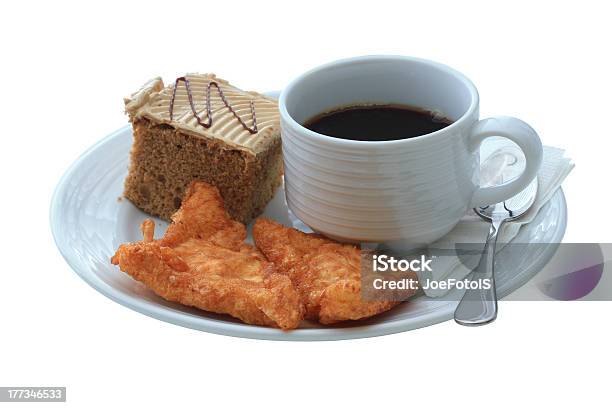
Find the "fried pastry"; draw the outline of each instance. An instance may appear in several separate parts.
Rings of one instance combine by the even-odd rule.
[[[202,182],[194,182],[189,186],[181,208],[173,217],[173,222],[162,239],[154,240],[154,222],[148,219],[142,224],[143,241],[121,245],[110,261],[124,272],[143,283],[164,299],[212,312],[228,314],[250,324],[278,327],[284,330],[292,329],[298,326],[303,317],[304,309],[299,296],[288,277],[276,272],[275,266],[270,262],[254,247],[243,242],[246,236],[245,225],[232,220],[224,208],[221,196],[216,188]]]
[[[342,244],[316,234],[307,234],[266,219],[258,219],[254,225],[253,234],[256,246],[261,250],[268,260],[274,263],[278,270],[289,277],[299,292],[306,309],[306,318],[328,324],[346,320],[357,320],[378,314],[388,310],[399,303],[385,300],[365,301],[361,298],[361,253],[358,247],[348,244]]]

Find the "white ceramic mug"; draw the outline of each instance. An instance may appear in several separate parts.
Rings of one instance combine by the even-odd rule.
[[[295,215],[314,230],[334,238],[347,241],[378,242],[401,241],[414,244],[427,244],[439,239],[453,228],[469,208],[501,202],[520,192],[534,179],[542,162],[542,147],[538,135],[530,126],[518,119],[510,117],[497,117],[479,120],[479,96],[473,83],[461,73],[439,63],[402,56],[365,56],[333,62],[314,69],[298,77],[282,92],[279,102],[285,170],[285,191],[288,205]],[[338,107],[363,103],[402,104],[440,112],[454,123],[434,133],[407,139],[386,141],[358,141],[335,138],[316,133],[301,125],[310,118]],[[479,146],[484,139],[491,136],[503,136],[515,142],[525,154],[526,166],[521,176],[501,186],[479,187]]]

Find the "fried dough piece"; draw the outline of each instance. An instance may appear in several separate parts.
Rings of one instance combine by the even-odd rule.
[[[361,297],[361,253],[359,248],[352,245],[339,243],[316,234],[307,234],[266,219],[258,219],[254,226],[253,233],[256,246],[262,251],[266,258],[274,263],[280,272],[290,277],[301,296],[306,308],[306,318],[328,324],[346,320],[357,320],[378,314],[388,310],[399,303],[390,301],[364,301]]]
[[[203,182],[193,182],[187,189],[180,208],[172,217],[172,222],[161,241],[163,246],[174,246],[190,238],[196,238],[210,241],[222,247],[235,250],[239,250],[247,236],[245,227],[242,223],[232,220],[225,209],[223,200],[217,188]]]
[[[212,312],[229,314],[247,323],[275,327],[287,330],[297,327],[303,317],[304,309],[299,296],[288,277],[276,272],[275,267],[254,247],[243,242],[246,232],[244,225],[231,220],[223,206],[223,201],[217,189],[205,183],[197,182],[190,186],[181,208],[173,217],[173,222],[162,239],[153,241],[154,223],[150,219],[142,223],[143,241],[121,245],[111,260],[112,264],[119,265],[120,269],[143,283],[164,299]]]

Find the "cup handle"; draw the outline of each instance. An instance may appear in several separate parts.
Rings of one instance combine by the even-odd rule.
[[[470,143],[476,151],[484,139],[493,136],[499,136],[507,138],[516,143],[521,149],[525,155],[526,163],[524,171],[517,179],[499,186],[485,187],[479,187],[473,195],[471,207],[484,206],[501,202],[517,194],[527,187],[536,176],[541,166],[543,151],[540,139],[536,132],[526,123],[517,118],[502,116],[479,120],[471,130]]]

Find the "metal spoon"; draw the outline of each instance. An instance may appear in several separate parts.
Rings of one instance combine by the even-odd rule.
[[[515,196],[503,202],[484,207],[475,208],[474,211],[483,218],[490,221],[491,225],[479,264],[473,271],[471,275],[471,280],[480,280],[484,283],[487,279],[490,285],[482,285],[475,289],[467,289],[454,314],[455,321],[461,325],[472,326],[487,324],[495,320],[497,313],[497,298],[494,275],[494,264],[495,250],[498,233],[503,224],[507,221],[515,220],[527,212],[534,202],[537,194],[538,184],[536,177],[527,188]]]

